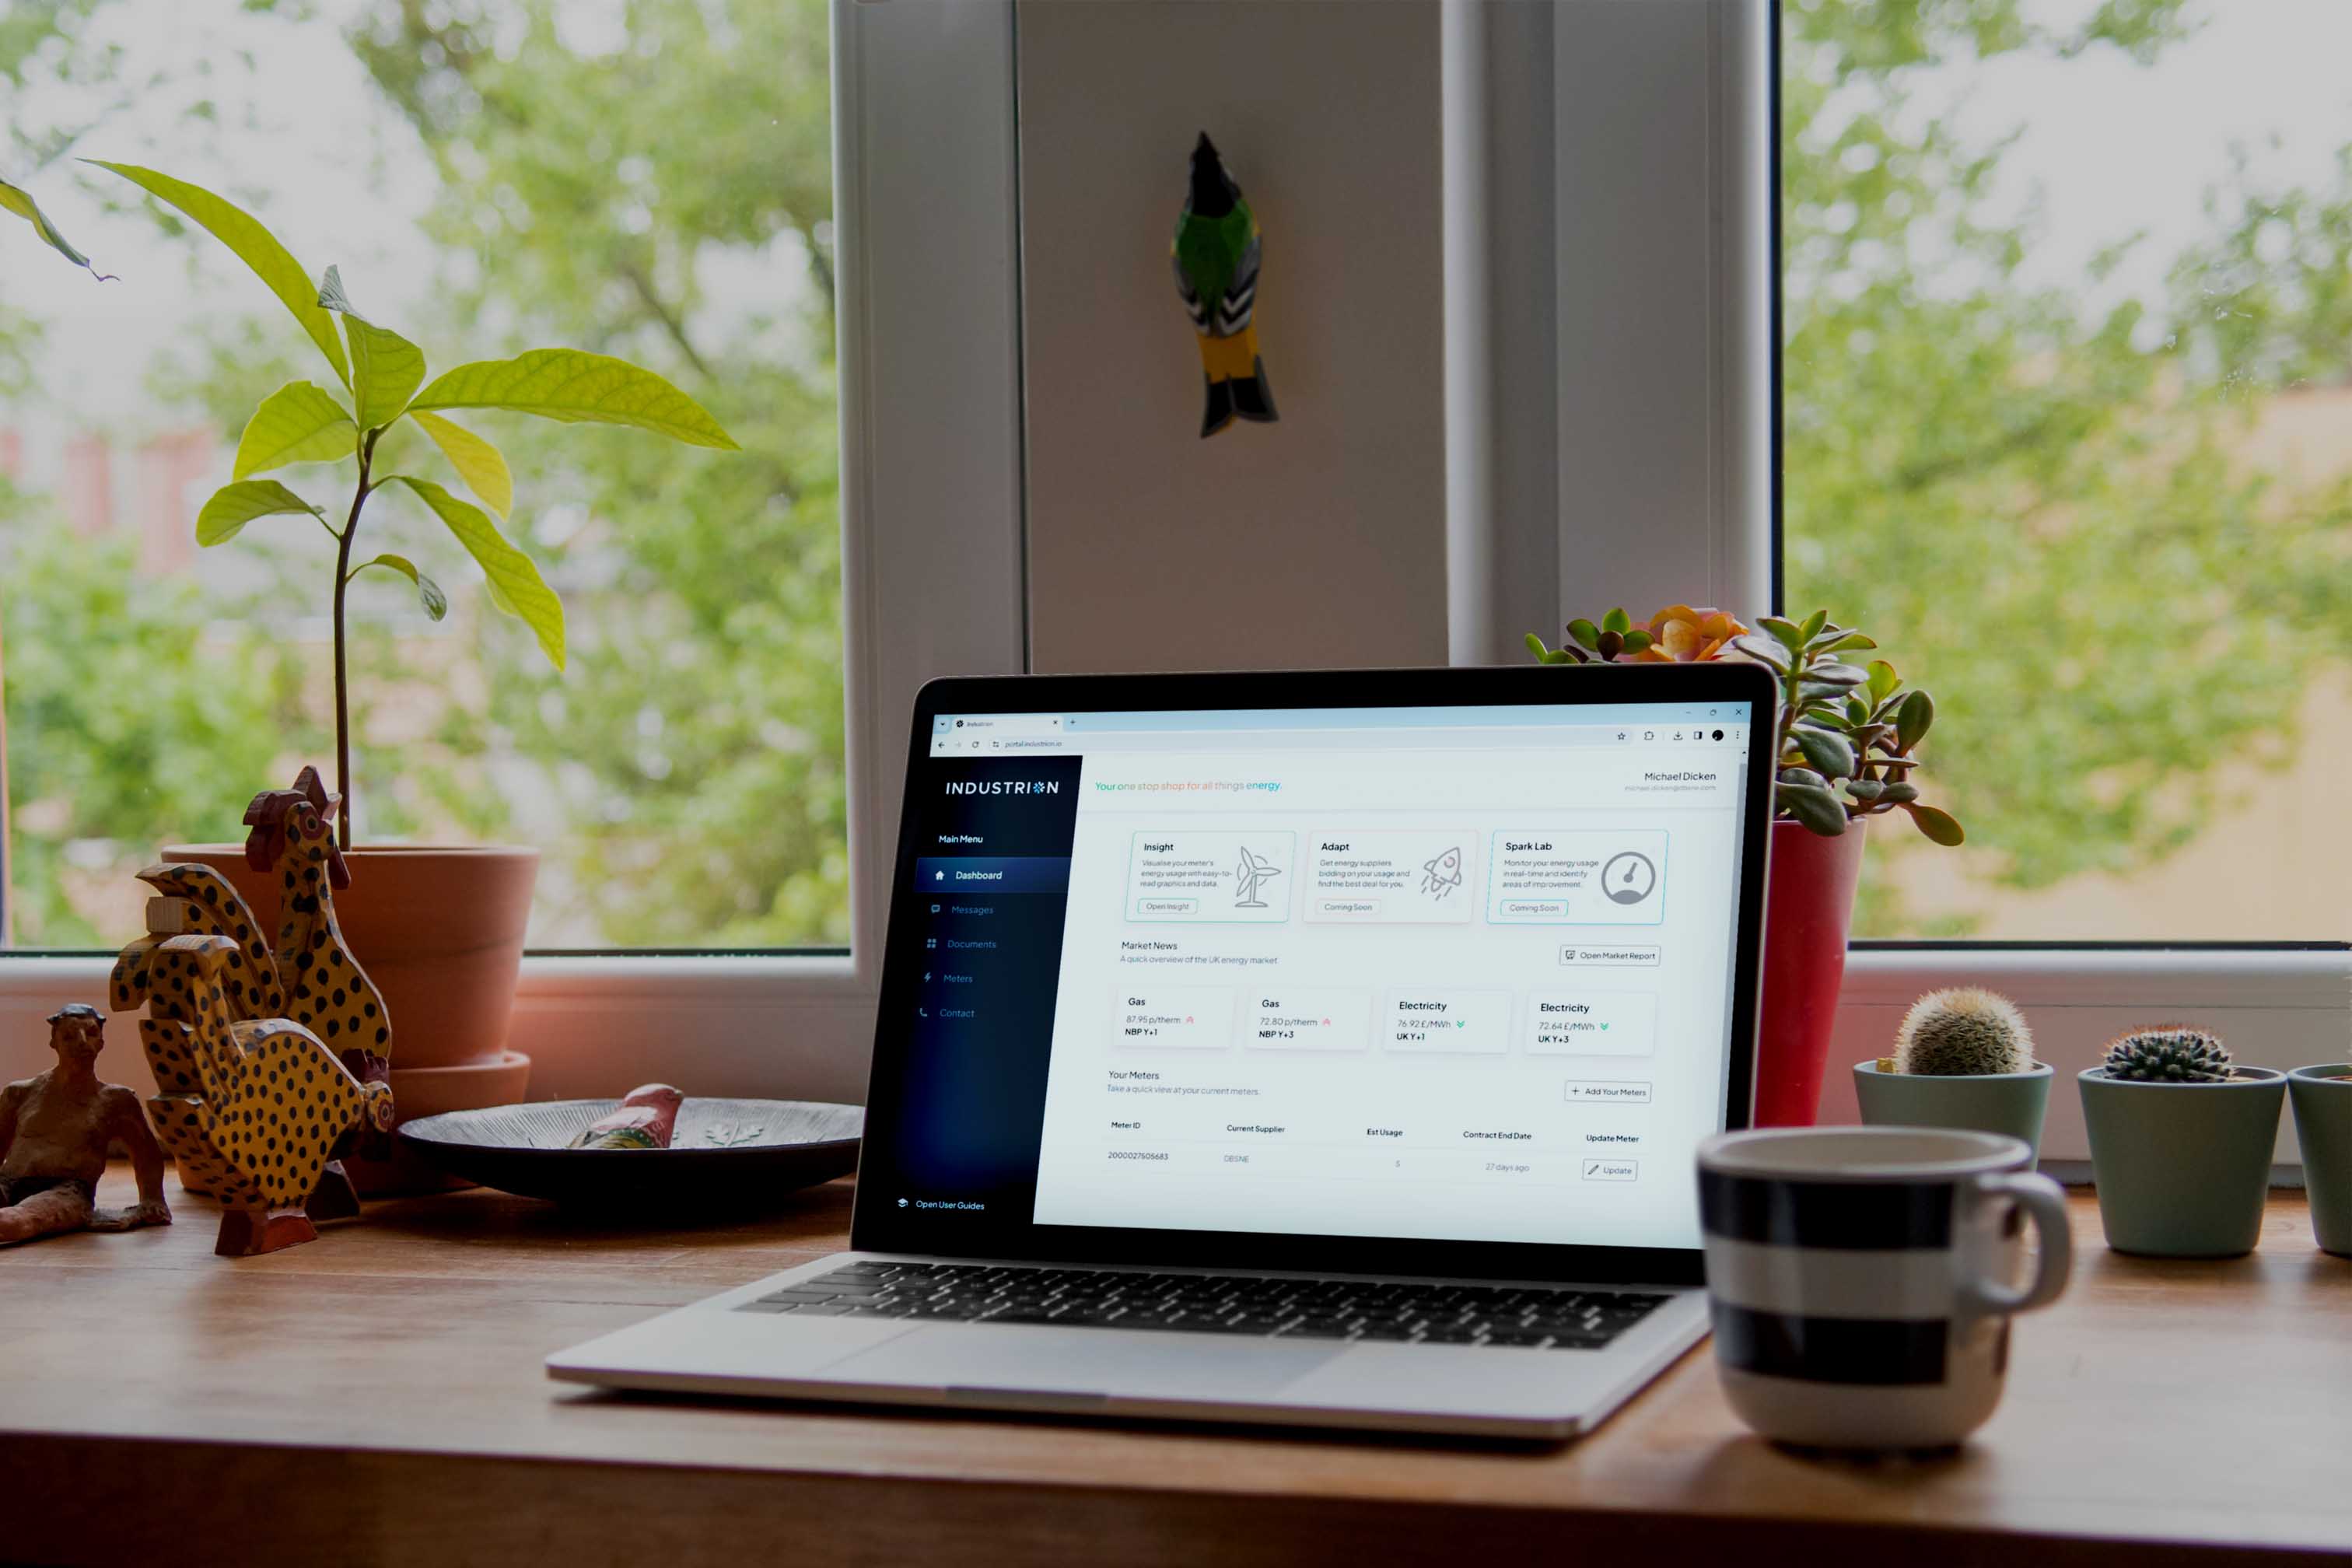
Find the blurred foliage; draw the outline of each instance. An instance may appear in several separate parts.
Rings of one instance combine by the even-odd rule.
[[[2011,887],[2038,888],[2085,870],[2129,871],[2187,842],[2217,807],[2216,764],[2290,755],[2295,707],[2317,666],[2352,644],[2352,488],[2300,486],[2232,458],[2264,400],[2282,386],[2345,374],[2352,177],[2326,194],[2255,191],[2244,178],[2210,201],[2216,236],[2176,265],[2162,320],[2130,301],[2094,314],[2076,292],[2031,288],[2020,274],[2036,231],[1991,214],[2007,142],[1979,145],[1914,95],[1917,68],[2025,51],[2122,50],[2143,62],[2187,33],[2191,12],[2178,0],[2112,1],[2071,32],[2033,26],[2018,0],[1790,3],[1783,19],[1786,573],[1790,598],[1877,625],[1906,649],[1904,674],[1934,684],[1948,727],[1930,769],[1936,787],[1969,827],[1976,873]],[[1952,927],[1904,911],[1886,877],[1866,878],[1861,934],[1951,934]],[[2101,257],[2095,284],[2121,253]]]
[[[17,815],[11,872],[17,940],[32,946],[102,946],[122,933],[97,931],[67,897],[75,865],[92,875],[137,868],[162,841],[209,822],[226,837],[247,798],[269,780],[289,738],[302,732],[299,668],[240,628],[215,629],[217,607],[193,579],[140,575],[133,541],[79,538],[61,523],[34,521],[35,503],[0,493],[0,521],[10,543],[0,579],[0,628],[5,628],[9,783]],[[72,846],[85,847],[74,866],[68,859]]]
[[[528,630],[507,618],[453,611],[465,647],[478,649],[430,736],[412,737],[395,765],[399,803],[362,793],[376,832],[412,823],[486,837],[508,832],[547,846],[541,912],[615,945],[764,946],[845,943],[848,927],[832,301],[828,20],[823,0],[631,0],[616,37],[596,37],[551,0],[407,0],[361,9],[346,41],[439,175],[427,228],[441,255],[428,332],[460,335],[486,355],[552,341],[636,359],[667,375],[709,409],[745,447],[721,463],[625,437],[587,445],[526,418],[482,416],[530,503],[509,525],[571,607],[569,672],[534,671]],[[292,348],[279,321],[221,320],[157,357],[148,378],[235,437],[256,385],[274,384]],[[428,651],[412,647],[385,680],[440,679]],[[285,24],[318,26],[320,10],[292,0],[261,0]],[[61,62],[63,29],[105,0],[79,0],[43,49]],[[429,452],[400,458],[430,475]]]

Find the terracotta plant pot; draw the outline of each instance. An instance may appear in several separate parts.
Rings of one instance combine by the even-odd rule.
[[[1783,820],[1771,824],[1771,858],[1766,902],[1762,992],[1756,1069],[1756,1127],[1810,1126],[1816,1119],[1842,979],[1852,912],[1865,845],[1865,823],[1857,819],[1838,837],[1822,837],[1798,823]]]
[[[347,853],[352,885],[333,896],[336,917],[352,951],[383,995],[394,1029],[392,1052],[395,1070],[497,1064],[503,1058],[539,856],[530,847],[387,847],[356,848]],[[233,883],[268,931],[278,928],[279,888],[248,867],[240,845],[167,846],[163,859],[202,862]]]
[[[2306,1193],[2315,1238],[2322,1251],[2352,1258],[2352,1064],[2326,1063],[2299,1068],[2289,1073],[2289,1090],[2304,1164]]]

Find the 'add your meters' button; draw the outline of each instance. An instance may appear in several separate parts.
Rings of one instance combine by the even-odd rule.
[[[1568,1079],[1564,1086],[1564,1099],[1570,1102],[1586,1104],[1648,1104],[1652,1099],[1652,1086],[1648,1081]]]

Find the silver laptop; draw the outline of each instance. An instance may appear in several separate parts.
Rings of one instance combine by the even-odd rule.
[[[1704,1334],[1695,1146],[1748,1118],[1775,692],[1759,666],[1635,667],[940,680],[922,690],[915,715],[850,1251],[788,1270],[549,1358],[551,1377],[609,1388],[1558,1438],[1590,1428]]]

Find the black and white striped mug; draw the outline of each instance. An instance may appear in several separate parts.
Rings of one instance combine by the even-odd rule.
[[[1730,1405],[1759,1434],[1791,1444],[1843,1448],[1925,1448],[1955,1444],[1990,1417],[2000,1399],[2007,1363],[2009,1315],[2051,1303],[2065,1289],[2072,1241],[2062,1188],[2031,1170],[2029,1147],[2017,1138],[1954,1130],[1854,1127],[1772,1129],[1717,1134],[1700,1144],[1698,1168],[1705,1257],[1718,1371]],[[2032,1221],[2039,1253],[2030,1284],[2014,1286],[2024,1261],[2024,1222]]]

